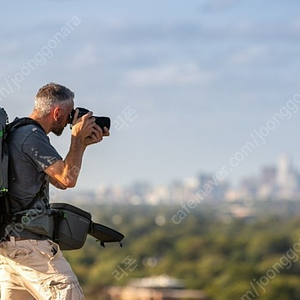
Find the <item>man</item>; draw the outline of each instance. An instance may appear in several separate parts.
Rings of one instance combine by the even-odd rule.
[[[70,121],[70,114],[74,107],[74,93],[62,85],[51,83],[41,88],[36,95],[33,111],[30,117],[37,124],[29,124],[16,129],[9,134],[10,170],[10,180],[9,185],[10,191],[11,211],[16,215],[21,212],[30,211],[41,217],[42,223],[47,225],[49,206],[49,183],[60,189],[75,187],[77,181],[82,162],[82,157],[87,146],[100,142],[104,136],[110,136],[107,127],[103,131],[95,122],[92,111],[78,119],[78,110],[73,117],[71,141],[69,151],[64,160],[51,144],[47,135],[51,132],[59,136]],[[10,300],[48,299],[71,300],[82,300],[84,296],[77,279],[70,266],[63,256],[58,245],[51,240],[51,227],[44,226],[35,228],[28,226],[24,222],[11,224],[8,228],[9,234],[4,242],[0,243],[0,269],[1,299]]]

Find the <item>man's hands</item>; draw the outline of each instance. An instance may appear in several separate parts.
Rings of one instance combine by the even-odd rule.
[[[100,142],[104,136],[109,136],[110,134],[108,128],[101,129],[95,122],[96,118],[92,117],[93,112],[88,112],[88,113],[79,118],[78,117],[79,110],[76,110],[72,126],[72,136],[71,140],[70,149],[65,159],[66,160],[59,160],[54,163],[43,171],[50,176],[52,184],[58,188],[63,189],[69,188],[75,186],[80,172],[82,161],[83,154],[87,146]]]
[[[104,136],[108,136],[110,135],[109,131],[105,126],[104,131],[95,123],[95,118],[91,116],[94,114],[92,112],[88,112],[88,113],[79,118],[78,117],[79,110],[76,110],[72,127],[72,136],[76,139],[78,139],[84,147],[100,142],[102,140]]]

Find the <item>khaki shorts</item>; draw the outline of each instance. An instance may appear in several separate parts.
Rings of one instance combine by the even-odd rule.
[[[48,300],[81,300],[85,299],[81,288],[76,277],[69,264],[63,256],[58,245],[50,240],[27,240],[15,241],[12,237],[11,241],[3,242],[0,245],[0,273],[1,295],[1,300],[31,300],[35,299]]]

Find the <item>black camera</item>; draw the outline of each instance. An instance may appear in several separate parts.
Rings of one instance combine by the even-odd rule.
[[[96,119],[96,123],[103,131],[105,126],[109,130],[110,128],[110,118],[108,117],[100,116],[102,117],[96,116],[92,116]],[[74,117],[76,109],[77,109],[79,110],[78,117],[79,118],[88,113],[89,111],[89,110],[84,108],[78,107],[77,108],[73,110],[72,111],[70,114],[69,123],[72,124],[73,122]]]

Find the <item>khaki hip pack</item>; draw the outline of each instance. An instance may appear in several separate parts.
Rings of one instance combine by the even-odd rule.
[[[104,248],[106,243],[118,242],[122,246],[121,242],[124,237],[124,235],[110,228],[92,221],[92,217],[90,213],[83,210],[72,205],[64,203],[53,203],[51,206],[52,213],[54,217],[54,224],[55,222],[53,240],[59,245],[61,250],[69,250],[80,249],[85,243],[88,234],[94,237]]]

